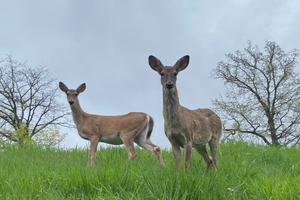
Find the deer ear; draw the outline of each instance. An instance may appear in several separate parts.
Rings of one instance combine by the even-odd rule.
[[[177,71],[178,72],[183,70],[188,66],[189,62],[189,55],[187,55],[183,57],[178,60],[175,65],[174,65]]]
[[[159,73],[161,73],[162,69],[163,69],[163,65],[162,65],[161,61],[154,56],[150,55],[148,58],[148,61],[151,68]]]
[[[67,86],[62,82],[59,82],[59,87],[63,92],[67,92],[69,90]]]
[[[83,83],[76,89],[77,93],[83,93],[81,92],[85,91],[86,87],[86,85],[87,84]]]

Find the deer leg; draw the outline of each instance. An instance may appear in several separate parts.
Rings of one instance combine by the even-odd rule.
[[[96,166],[95,165],[95,158],[98,144],[99,138],[91,138],[90,141],[89,157],[89,160],[88,165],[92,167]]]
[[[137,155],[136,150],[135,152],[134,144],[132,139],[128,139],[128,138],[121,137],[121,139],[123,142],[128,152],[128,160],[130,160],[134,159]]]
[[[207,167],[206,169],[206,173],[207,173],[209,169],[213,166],[213,161],[208,154],[207,149],[206,151],[206,147],[205,145],[201,145],[199,146],[195,146],[195,147],[199,154],[201,154],[201,155],[206,163]]]
[[[161,150],[159,146],[153,144],[150,140],[150,138],[147,142],[147,144],[153,147],[153,152],[156,156],[160,162],[161,165],[164,165],[164,161],[162,155]]]
[[[147,141],[143,141],[139,140],[135,142],[141,147],[151,152],[157,157],[160,162],[161,165],[164,165],[164,163],[161,153],[160,147],[157,146],[153,144],[152,143],[149,139]]]
[[[180,146],[176,144],[172,143],[171,146],[172,144],[172,149],[175,161],[177,171],[178,169],[179,171],[180,165]]]
[[[191,160],[192,146],[192,142],[187,142],[185,145],[185,170],[188,170],[190,168],[191,164]]]
[[[215,141],[217,140],[213,140],[213,139],[209,141],[209,144],[211,152],[213,163],[215,168],[217,169],[217,160],[216,155],[217,157],[218,142]]]

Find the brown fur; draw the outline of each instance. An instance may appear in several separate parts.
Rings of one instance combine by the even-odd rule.
[[[143,148],[148,150],[152,152],[160,161],[163,165],[163,160],[161,155],[160,148],[152,143],[150,139],[151,132],[153,127],[153,121],[150,115],[140,112],[131,112],[127,114],[123,115],[113,116],[105,116],[99,115],[89,114],[83,111],[79,103],[78,96],[80,93],[84,91],[86,87],[85,84],[80,85],[76,90],[72,90],[68,89],[64,83],[60,82],[59,85],[60,89],[67,94],[68,101],[71,107],[73,119],[76,126],[79,134],[81,137],[90,141],[89,160],[88,164],[92,166],[95,165],[95,155],[97,148],[98,142],[102,140],[106,143],[115,144],[119,145],[124,144],[128,151],[129,160],[133,159],[137,154],[134,147],[134,142]]]
[[[212,167],[216,167],[216,163],[217,161],[216,156],[218,145],[222,132],[222,124],[220,119],[214,112],[209,109],[201,109],[191,110],[180,105],[179,101],[178,92],[176,87],[177,73],[186,68],[189,62],[189,57],[185,56],[178,60],[174,66],[168,67],[163,66],[159,60],[153,56],[149,56],[149,65],[161,75],[161,81],[163,88],[163,109],[165,133],[171,143],[176,163],[176,168],[179,169],[180,163],[180,149],[182,146],[185,150],[185,167],[186,169],[190,167],[191,157],[191,149],[193,147],[201,154],[207,165],[207,170]],[[211,148],[212,158],[208,155],[206,148],[207,142]]]

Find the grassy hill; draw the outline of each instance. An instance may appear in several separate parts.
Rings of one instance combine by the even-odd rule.
[[[114,148],[99,150],[97,156],[97,166],[93,169],[86,167],[87,159],[87,150],[78,149],[70,150],[44,149],[36,147],[17,148],[12,146],[0,150],[0,199],[122,199],[224,199],[300,199],[300,151],[296,149],[265,147],[239,143],[227,143],[221,145],[219,153],[219,170],[204,176],[204,163],[197,153],[193,152],[192,168],[187,174],[182,170],[176,173],[172,153],[168,151],[162,152],[167,166],[161,167],[156,159],[149,153],[143,150],[138,150],[138,158],[127,164],[127,154],[124,148]]]

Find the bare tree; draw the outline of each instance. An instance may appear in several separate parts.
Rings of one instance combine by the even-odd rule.
[[[266,41],[264,51],[260,51],[257,46],[253,46],[250,41],[247,47],[242,51],[237,51],[226,55],[226,60],[219,62],[215,71],[215,77],[224,80],[226,87],[226,95],[214,101],[215,106],[221,113],[226,121],[225,125],[225,130],[231,134],[240,133],[247,135],[251,134],[259,138],[265,143],[269,145],[294,145],[299,143],[300,137],[299,127],[300,117],[300,81],[299,76],[294,70],[297,63],[298,51],[294,50],[286,53],[274,42]]]
[[[47,128],[53,127],[59,125],[63,125],[66,123],[63,117],[67,114],[62,106],[57,102],[56,98],[58,89],[54,84],[54,79],[51,79],[48,72],[45,68],[29,68],[26,63],[21,63],[15,60],[10,55],[1,60],[0,63],[0,137],[4,140],[8,140],[20,143],[24,143],[24,138],[28,138],[30,139],[37,134],[47,130]],[[23,130],[21,135],[19,130]]]

